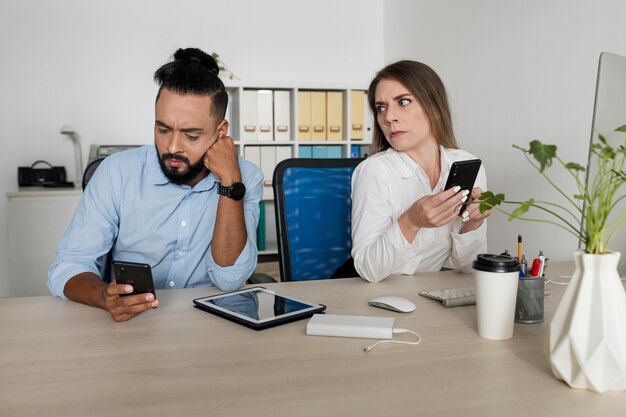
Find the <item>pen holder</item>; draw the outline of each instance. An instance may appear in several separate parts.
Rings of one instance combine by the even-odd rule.
[[[536,323],[540,323],[544,321],[544,278],[519,278],[515,314],[515,322],[529,324]]]

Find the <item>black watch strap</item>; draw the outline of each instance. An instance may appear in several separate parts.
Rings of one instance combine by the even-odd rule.
[[[218,194],[223,195],[227,197],[237,201],[241,200],[244,196],[246,191],[245,185],[240,182],[236,182],[229,186],[224,186],[220,183],[218,183]]]

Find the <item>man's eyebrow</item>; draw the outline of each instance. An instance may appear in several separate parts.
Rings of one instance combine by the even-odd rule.
[[[181,132],[186,133],[202,133],[205,131],[201,128],[195,128],[191,127],[193,128],[186,128],[180,129]],[[172,130],[172,128],[163,122],[156,119],[155,124],[164,128]]]
[[[172,128],[163,122],[158,120],[156,120],[155,123],[156,125],[169,129],[170,129]]]

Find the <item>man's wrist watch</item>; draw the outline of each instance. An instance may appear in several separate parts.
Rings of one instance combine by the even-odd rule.
[[[223,195],[237,201],[241,200],[244,196],[246,191],[245,185],[240,182],[236,182],[229,186],[222,186],[220,182],[218,185],[218,194]]]

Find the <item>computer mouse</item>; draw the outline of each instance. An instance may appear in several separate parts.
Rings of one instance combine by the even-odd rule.
[[[378,297],[369,301],[370,305],[394,311],[406,313],[414,311],[416,307],[414,303],[404,298],[395,296],[384,296],[382,297]]]

